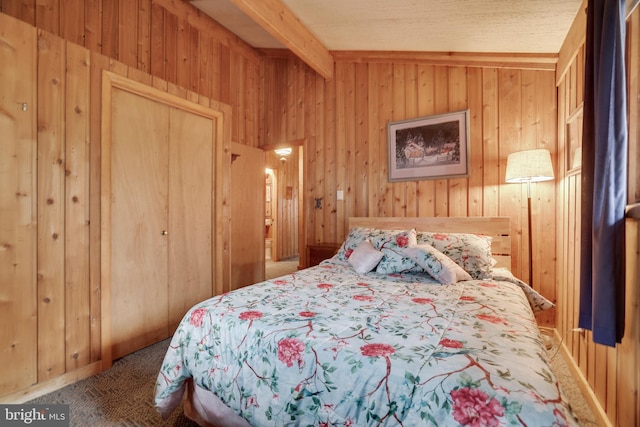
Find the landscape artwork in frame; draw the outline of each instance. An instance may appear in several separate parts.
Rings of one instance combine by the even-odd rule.
[[[398,181],[432,179],[456,178],[469,176],[469,110],[455,112],[388,123],[389,165],[389,181]]]

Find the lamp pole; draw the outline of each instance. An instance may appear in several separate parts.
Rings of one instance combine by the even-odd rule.
[[[527,218],[528,226],[528,231],[529,285],[532,286],[533,282],[533,246],[532,217],[531,182],[537,182],[551,180],[554,178],[553,167],[551,160],[550,152],[545,149],[533,149],[520,151],[509,154],[507,161],[507,165],[505,179],[506,183],[527,183],[527,206],[528,214]]]
[[[532,249],[533,247],[532,242],[533,238],[532,231],[532,218],[531,195],[531,180],[527,180],[527,185],[528,210],[528,247],[529,263],[528,267],[529,271],[529,286],[533,287],[533,280],[532,257]]]

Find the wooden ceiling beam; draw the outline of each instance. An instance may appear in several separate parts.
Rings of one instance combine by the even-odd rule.
[[[299,20],[280,0],[230,0],[243,12],[294,53],[318,73],[326,79],[333,79],[333,56],[324,46]]]

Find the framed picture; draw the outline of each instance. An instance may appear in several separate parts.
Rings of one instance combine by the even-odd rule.
[[[389,181],[457,178],[469,176],[469,110],[461,111],[388,123],[389,173]]]

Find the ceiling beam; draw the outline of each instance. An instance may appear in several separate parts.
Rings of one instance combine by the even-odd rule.
[[[334,61],[332,55],[321,43],[280,0],[230,0],[247,15],[317,72],[326,79],[331,79],[333,75],[333,67]]]

